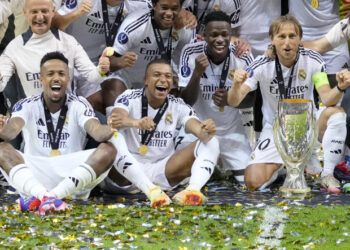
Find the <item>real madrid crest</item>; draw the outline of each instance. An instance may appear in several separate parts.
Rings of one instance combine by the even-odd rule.
[[[180,40],[179,39],[179,35],[177,31],[173,31],[172,34],[172,38],[176,41]]]
[[[234,77],[235,70],[233,69],[231,69],[229,73],[228,78],[233,81]]]
[[[165,118],[165,122],[167,125],[171,125],[173,122],[173,118],[171,113],[167,113]]]
[[[68,125],[68,123],[69,119],[67,115],[64,123],[64,127],[67,127]]]
[[[217,4],[215,4],[213,8],[215,12],[216,11],[219,11],[220,10],[220,6]]]
[[[300,69],[298,75],[298,79],[302,81],[304,81],[305,80],[307,76],[306,72],[302,69]]]

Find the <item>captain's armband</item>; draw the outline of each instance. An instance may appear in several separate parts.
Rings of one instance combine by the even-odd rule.
[[[327,73],[325,72],[321,72],[319,73],[318,73],[312,77],[312,80],[315,86],[316,90],[317,90],[322,86],[327,84],[328,85],[329,85],[328,76],[327,78]]]

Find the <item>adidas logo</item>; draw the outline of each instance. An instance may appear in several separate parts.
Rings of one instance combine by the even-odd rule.
[[[151,44],[151,39],[148,37],[146,38],[142,41],[139,43],[144,44]]]
[[[212,169],[209,167],[202,167],[200,168],[204,169],[209,172],[210,175],[212,173]]]
[[[345,63],[342,67],[342,68],[346,69],[350,68],[349,67],[348,63]]]
[[[340,149],[331,151],[329,152],[336,154],[340,154],[343,152],[341,151],[343,150]]]
[[[45,124],[41,118],[39,118],[39,120],[35,123],[39,126],[45,126]]]
[[[132,165],[132,163],[126,162],[125,161],[123,168],[123,174],[127,168]]]
[[[92,13],[89,15],[100,19],[101,17],[100,12],[98,11],[94,13]]]
[[[70,181],[71,179],[74,184],[76,188],[77,187],[79,183],[79,180],[73,177],[69,177]]]
[[[245,127],[249,127],[253,126],[253,121],[250,121],[248,122],[242,125]]]
[[[208,78],[208,77],[205,72],[204,72],[201,78],[209,79]]]

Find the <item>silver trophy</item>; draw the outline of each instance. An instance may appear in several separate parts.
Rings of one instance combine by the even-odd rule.
[[[285,99],[279,101],[277,114],[275,119],[273,128],[275,144],[285,164],[287,172],[286,178],[283,185],[279,190],[284,194],[304,194],[310,192],[310,189],[307,185],[304,175],[304,170],[307,162],[312,154],[314,145],[317,138],[317,125],[313,110],[314,112],[312,100],[300,99]]]

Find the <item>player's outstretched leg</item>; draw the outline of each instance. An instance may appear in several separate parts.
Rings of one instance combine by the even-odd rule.
[[[175,202],[181,205],[199,205],[205,203],[207,199],[200,191],[201,189],[207,182],[213,173],[220,152],[219,149],[219,143],[216,137],[213,137],[209,142],[203,143],[199,141],[197,142],[193,152],[194,152],[195,159],[191,168],[191,173],[189,182],[189,186],[184,190],[176,194],[173,198],[174,202]],[[186,148],[183,149],[186,150]]]
[[[347,131],[346,128],[346,114],[338,107],[327,108],[327,109],[323,111],[319,120],[319,126],[321,131],[322,125],[326,125],[322,139],[322,144],[324,152],[324,168],[321,174],[320,184],[330,192],[335,193],[340,193],[340,184],[338,180],[333,176],[334,169],[336,165],[342,162],[344,154],[344,148],[346,135]],[[325,122],[325,118],[327,121]]]
[[[114,163],[114,166],[119,173],[125,178],[132,183],[145,194],[150,201],[151,207],[157,208],[171,203],[171,200],[166,194],[160,187],[153,184],[144,172],[144,171],[140,164],[133,156],[129,151],[126,144],[125,140],[122,134],[118,133],[110,139],[110,142],[114,144],[117,149],[118,153],[117,157]]]

